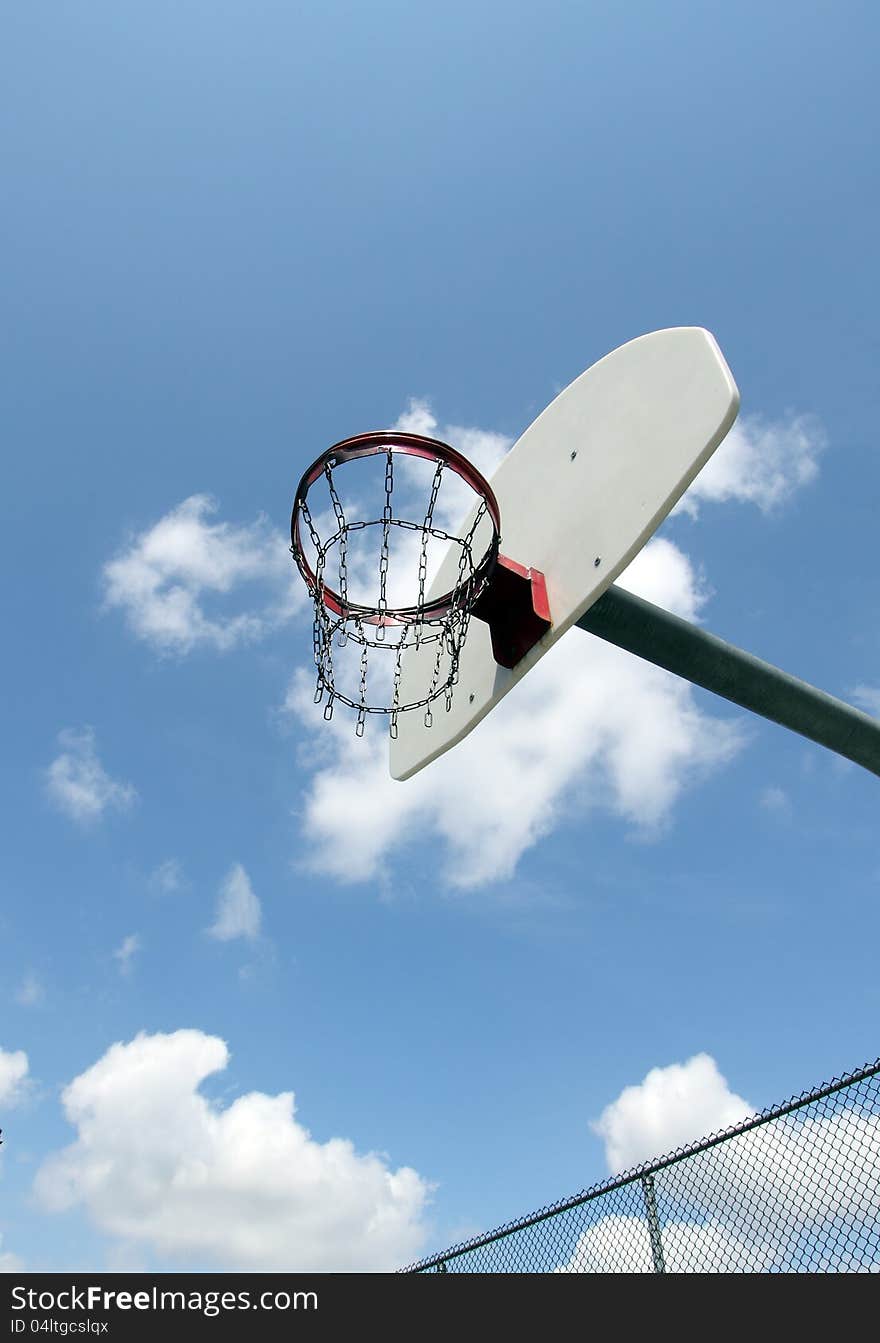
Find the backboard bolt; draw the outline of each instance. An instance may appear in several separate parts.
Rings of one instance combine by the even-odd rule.
[[[600,566],[601,562],[601,557],[596,557],[594,560],[594,567],[596,567]]]
[[[572,450],[570,454],[570,461],[574,461],[577,455],[577,450]]]

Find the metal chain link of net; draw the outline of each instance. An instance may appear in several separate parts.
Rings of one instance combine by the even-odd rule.
[[[381,517],[370,520],[347,521],[334,479],[332,459],[325,462],[322,472],[329,492],[336,530],[322,540],[304,496],[298,503],[315,554],[313,594],[313,652],[317,675],[314,702],[324,704],[324,718],[330,721],[337,701],[357,711],[356,734],[362,737],[367,715],[389,715],[391,737],[397,738],[399,713],[423,709],[425,727],[433,725],[432,704],[442,697],[449,712],[458,678],[460,654],[468,632],[472,608],[485,585],[486,575],[479,570],[486,556],[474,556],[474,537],[487,512],[487,500],[481,498],[465,537],[457,537],[436,524],[434,514],[446,464],[437,460],[425,516],[420,522],[393,516],[394,471],[392,451],[389,447],[385,453],[384,500]],[[393,529],[420,533],[416,602],[401,615],[388,602],[390,541]],[[375,607],[350,600],[348,565],[349,542],[353,534],[375,527],[381,529],[378,576],[380,589]],[[442,615],[429,615],[426,594],[430,538],[458,548],[457,570],[448,608]],[[423,694],[404,702],[401,698],[402,660],[405,650],[435,644],[432,673]],[[368,688],[370,652],[392,659],[390,703],[371,703]],[[350,642],[360,647],[357,694],[338,685],[333,648],[344,649]],[[329,608],[324,598],[333,585],[326,576],[332,568],[341,609],[339,614]],[[497,531],[492,544],[497,551]]]

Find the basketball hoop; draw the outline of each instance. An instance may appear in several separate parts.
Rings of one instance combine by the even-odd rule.
[[[500,540],[500,511],[490,484],[463,455],[439,440],[401,431],[379,431],[357,435],[335,444],[305,471],[296,492],[291,521],[291,551],[314,602],[313,647],[317,676],[315,703],[325,702],[324,718],[330,720],[336,700],[357,711],[357,735],[362,736],[367,714],[388,714],[392,739],[396,736],[399,713],[423,708],[425,725],[431,727],[433,702],[444,696],[448,711],[458,676],[459,659],[471,617],[497,566]],[[372,457],[384,459],[384,480],[378,482],[377,503],[381,503],[381,516],[365,520],[347,519],[333,472],[355,461]],[[419,521],[399,515],[394,503],[395,458],[416,458],[434,465],[425,510]],[[457,536],[440,526],[436,515],[443,478],[451,473],[465,484],[473,498],[465,535]],[[352,548],[358,532],[375,537],[378,598],[373,602],[353,599]],[[433,644],[432,670],[416,698],[401,700],[401,660],[406,650]],[[432,541],[458,552],[455,585],[436,597],[426,596]],[[324,511],[329,534],[322,537],[317,510],[309,507],[308,494],[320,481],[326,486],[330,505]],[[407,600],[398,600],[390,571],[393,549],[409,571]],[[375,702],[369,686],[371,653],[388,660],[378,678],[385,691],[383,702]],[[341,683],[338,668],[341,652],[351,645],[357,650],[352,684]],[[413,540],[395,547],[391,540],[409,534]]]

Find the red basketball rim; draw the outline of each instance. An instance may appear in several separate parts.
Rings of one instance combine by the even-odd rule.
[[[494,537],[485,554],[468,580],[468,588],[472,595],[468,604],[474,601],[496,565],[500,542],[500,508],[489,483],[469,460],[453,448],[437,439],[401,431],[371,431],[342,440],[331,447],[306,470],[297,488],[291,519],[291,550],[304,580],[314,597],[318,594],[318,579],[305,553],[300,527],[301,511],[310,487],[324,474],[326,467],[390,451],[434,461],[441,461],[460,477],[484,501],[493,526]],[[324,585],[321,589],[321,599],[327,608],[341,617],[355,616],[368,623],[379,625],[403,624],[440,618],[462,604],[454,589],[421,606],[387,608],[381,613],[374,607],[343,601],[339,593]]]

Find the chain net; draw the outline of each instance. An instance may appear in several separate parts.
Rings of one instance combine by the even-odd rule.
[[[324,703],[324,718],[330,721],[337,701],[357,712],[356,735],[363,736],[367,715],[388,715],[390,736],[397,737],[399,713],[422,709],[426,728],[432,726],[434,703],[442,698],[448,712],[459,675],[459,659],[468,631],[472,608],[486,583],[488,553],[497,551],[498,537],[495,528],[486,548],[487,500],[478,496],[464,535],[456,536],[441,525],[436,515],[443,481],[451,472],[443,460],[430,463],[433,471],[424,514],[417,521],[394,514],[394,452],[390,447],[379,455],[385,459],[380,514],[372,519],[349,520],[334,475],[335,459],[325,460],[322,475],[329,499],[322,528],[305,495],[297,503],[312,550],[313,650],[316,673],[315,704]],[[414,696],[402,695],[403,656],[408,649],[432,645],[431,671]],[[456,556],[454,581],[442,611],[427,597],[432,572],[448,549]],[[353,547],[365,538],[373,545],[359,545],[357,570],[373,573],[372,601],[353,591],[351,576]],[[398,581],[392,586],[392,558],[395,551],[399,566]],[[365,566],[364,556],[372,549],[378,562]]]
[[[407,1272],[729,1273],[798,1272],[879,1272],[880,1260],[880,1058],[875,1063],[722,1132],[535,1213],[412,1265]]]

